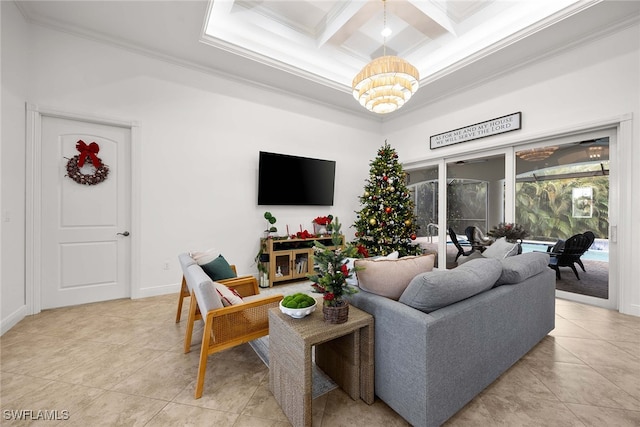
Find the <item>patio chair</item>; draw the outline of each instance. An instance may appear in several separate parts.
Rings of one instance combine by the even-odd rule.
[[[469,226],[465,228],[465,235],[468,241],[471,245],[472,246],[474,246],[474,234],[476,227],[474,226]]]
[[[572,236],[563,243],[563,245],[557,244],[554,247],[549,253],[550,257],[549,267],[555,270],[557,279],[561,281],[561,276],[559,267],[570,267],[573,271],[577,279],[580,280],[575,264],[580,265],[584,272],[585,270],[580,258],[585,253],[593,242],[593,240],[589,234],[584,233],[582,234],[577,234]]]
[[[590,248],[593,243],[595,239],[595,236],[593,232],[591,231],[585,231],[587,232],[583,233],[590,241],[587,249]],[[582,270],[586,272],[586,270],[581,260],[579,258],[577,261],[578,265],[579,264],[582,269]]]
[[[452,242],[455,246],[457,248],[458,252],[456,255],[455,259],[456,263],[458,259],[461,255],[467,256],[471,255],[475,250],[472,246],[469,251],[465,251],[462,246],[459,242],[457,238],[457,236],[454,230],[450,227],[449,226],[448,231],[449,235]]]
[[[481,252],[485,250],[487,246],[491,245],[494,241],[492,238],[484,236],[482,232],[478,227],[472,226],[468,226],[465,230],[465,234],[472,247],[481,251]]]

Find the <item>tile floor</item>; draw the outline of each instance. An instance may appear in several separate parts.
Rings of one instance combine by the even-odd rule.
[[[203,398],[193,399],[201,328],[197,329],[191,353],[183,354],[182,349],[186,312],[181,323],[175,324],[176,295],[168,295],[137,300],[121,300],[50,310],[26,318],[0,338],[1,353],[0,370],[1,382],[0,425],[127,426],[231,426],[240,427],[285,426],[289,424],[268,389],[268,370],[247,344],[209,357]],[[556,329],[508,371],[447,422],[446,426],[640,426],[640,318],[558,299]],[[371,407],[360,401],[353,401],[338,389],[314,401],[314,426],[407,426],[406,422],[378,399]],[[16,421],[11,418],[14,410],[31,410],[35,419],[38,410],[57,411],[58,421]]]

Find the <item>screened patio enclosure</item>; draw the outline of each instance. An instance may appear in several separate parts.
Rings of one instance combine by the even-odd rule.
[[[431,250],[436,250],[440,227],[453,230],[465,242],[464,229],[469,226],[476,226],[485,234],[508,217],[525,228],[530,233],[523,243],[523,251],[544,251],[556,242],[590,229],[597,237],[586,257],[587,261],[598,263],[599,278],[587,271],[578,283],[567,287],[568,292],[580,292],[600,298],[607,298],[608,275],[609,209],[609,138],[605,137],[564,144],[515,151],[511,154],[502,154],[444,163],[446,186],[440,186],[439,164],[408,171],[408,184],[414,198],[416,214],[419,226],[418,234],[421,245]],[[511,215],[505,215],[511,208],[506,206],[505,155],[512,155],[515,172],[513,210]],[[606,290],[590,291],[586,283],[591,280],[607,283],[597,285]],[[444,220],[439,220],[440,203],[446,203]],[[574,274],[569,268],[563,275],[563,281],[569,281]],[[456,267],[447,256],[447,268]],[[446,197],[439,197],[442,189],[446,188]],[[457,253],[457,250],[447,247],[447,253]]]

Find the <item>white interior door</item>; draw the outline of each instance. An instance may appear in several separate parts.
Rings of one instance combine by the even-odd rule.
[[[39,255],[41,284],[41,309],[130,297],[130,246],[129,231],[131,214],[130,187],[131,175],[130,170],[131,130],[127,128],[54,117],[43,116],[41,124],[41,157],[42,161],[41,198],[41,250]],[[95,142],[100,150],[95,154],[102,163],[109,168],[106,180],[93,185],[81,184],[67,176],[67,164],[78,160],[73,157],[81,154],[77,148],[78,140],[88,145]],[[92,176],[96,169],[86,163],[80,171],[84,175]]]

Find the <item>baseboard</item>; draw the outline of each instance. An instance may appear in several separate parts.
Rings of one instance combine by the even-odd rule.
[[[170,294],[173,293],[178,293],[181,289],[181,283],[174,283],[176,284],[171,284],[152,287],[143,288],[139,289],[132,293],[131,299],[137,299],[150,297]]]
[[[640,305],[636,304],[628,304],[627,306],[621,307],[620,312],[624,314],[632,315],[640,317]]]
[[[0,321],[0,336],[3,335],[17,324],[26,317],[27,313],[27,308],[25,304],[18,309],[12,313],[7,317],[1,320]]]

